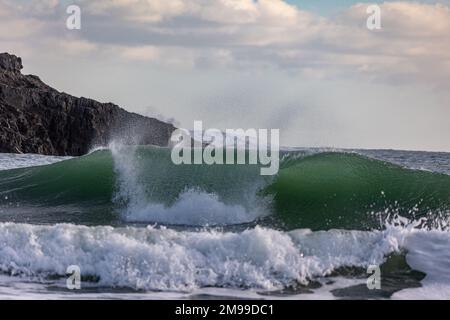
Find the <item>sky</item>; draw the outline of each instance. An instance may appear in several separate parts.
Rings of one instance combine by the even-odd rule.
[[[297,6],[301,9],[310,11],[320,15],[328,16],[336,14],[345,10],[353,5],[357,3],[376,4],[381,4],[385,2],[385,0],[361,0],[357,1],[351,0],[288,0],[287,3]],[[420,1],[416,1],[417,3],[428,4],[434,4],[439,3],[444,4],[448,6],[450,2],[449,0],[436,1],[434,0],[424,0]],[[408,2],[414,2],[413,0]]]
[[[175,123],[179,127],[192,128],[194,120],[203,120],[205,128],[255,128],[280,129],[281,144],[288,146],[350,148],[373,148],[450,151],[450,0],[430,1],[270,0],[0,0],[0,51],[13,53],[23,58],[24,73],[37,74],[45,82],[61,91],[106,102],[113,102],[128,110]],[[76,3],[81,9],[81,30],[69,30],[66,26],[66,7]],[[366,27],[367,7],[375,2],[381,9],[381,30],[370,30]]]

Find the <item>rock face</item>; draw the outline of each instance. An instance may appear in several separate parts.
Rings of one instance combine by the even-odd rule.
[[[91,99],[74,97],[68,94],[59,92],[42,82],[37,76],[21,74],[22,64],[21,58],[5,53],[0,53],[0,152],[7,153],[34,153],[50,155],[71,156],[77,156],[85,154],[93,147],[99,145],[105,145],[113,139],[120,139],[123,143],[136,144],[150,144],[160,146],[166,146],[171,134],[175,128],[171,125],[155,119],[128,112],[112,103],[101,103]]]

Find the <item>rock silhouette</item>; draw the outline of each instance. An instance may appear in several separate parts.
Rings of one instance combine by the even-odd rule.
[[[78,156],[87,153],[92,147],[107,144],[113,139],[120,139],[123,143],[132,144],[148,144],[160,146],[166,146],[171,134],[175,128],[173,125],[151,118],[129,112],[112,103],[102,103],[86,98],[78,98],[59,91],[47,85],[34,75],[24,75],[20,72],[23,67],[21,58],[7,53],[0,53],[0,152],[7,153],[35,153],[48,155],[69,156]]]

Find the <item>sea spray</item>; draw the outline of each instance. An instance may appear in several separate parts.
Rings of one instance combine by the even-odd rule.
[[[112,142],[108,145],[111,152],[114,164],[114,170],[116,174],[116,191],[114,195],[113,202],[123,209],[124,216],[125,220],[131,214],[131,210],[140,206],[146,201],[145,192],[142,185],[139,181],[139,177],[138,166],[136,162],[136,146],[126,146],[117,142]]]
[[[305,228],[286,232],[257,227],[240,232],[223,232],[215,230],[202,230],[194,232],[152,227],[140,228],[87,227],[64,224],[49,226],[35,226],[26,224],[0,223],[0,269],[12,275],[23,275],[45,279],[49,276],[64,276],[67,265],[79,265],[85,277],[92,280],[91,286],[129,288],[135,290],[163,290],[191,292],[204,287],[223,287],[265,290],[277,290],[298,285],[302,285],[331,276],[338,276],[343,267],[366,268],[370,265],[382,265],[390,253],[410,252],[412,261],[419,265],[421,249],[427,247],[428,259],[436,259],[439,268],[450,267],[449,251],[434,252],[450,241],[450,233],[446,231],[421,229],[417,222],[398,217],[387,223],[384,230],[365,231],[335,230],[314,232]],[[431,274],[433,266],[431,261],[425,265]],[[441,239],[434,243],[429,241]]]
[[[198,185],[185,186],[177,195],[175,201],[169,204],[156,201],[150,195],[159,186],[151,184],[155,181],[145,179],[146,171],[155,169],[142,162],[136,146],[127,146],[114,142],[109,145],[114,161],[116,176],[116,191],[113,201],[121,208],[124,220],[131,222],[157,222],[171,224],[178,224],[194,226],[221,225],[231,225],[251,222],[268,214],[267,205],[270,197],[263,198],[258,196],[257,192],[262,182],[261,178],[256,179],[248,189],[241,191],[241,195],[246,197],[246,203],[225,203],[218,193],[205,191]],[[174,165],[172,169],[177,169]]]

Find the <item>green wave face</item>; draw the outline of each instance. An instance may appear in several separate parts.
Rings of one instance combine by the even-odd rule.
[[[249,207],[253,204],[250,200],[260,188],[266,185],[270,178],[260,176],[259,165],[200,165],[196,164],[186,165],[176,165],[172,163],[170,149],[164,148],[141,147],[124,159],[116,159],[117,168],[121,166],[120,162],[125,160],[125,164],[132,167],[132,172],[135,176],[135,183],[141,186],[148,201],[163,203],[168,206],[172,205],[183,191],[190,189],[202,190],[207,193],[216,194],[226,204],[239,204]],[[116,174],[120,174],[120,170],[116,170]],[[126,187],[133,189],[132,185]]]
[[[423,216],[430,212],[448,212],[450,197],[450,177],[446,175],[405,169],[395,165],[353,154],[341,153],[323,153],[303,158],[281,170],[275,182],[265,189],[266,193],[274,194],[275,212],[290,229],[304,227],[315,229],[343,228],[356,229],[369,229],[380,225],[380,216],[372,213],[398,213],[405,217],[418,217]]]
[[[100,152],[95,154],[83,157],[72,159],[49,165],[36,167],[0,171],[0,191],[2,195],[10,194],[9,200],[23,201],[46,205],[59,205],[88,202],[110,202],[114,178],[112,158],[108,152]]]
[[[125,149],[124,158],[108,151],[98,151],[89,155],[46,166],[0,171],[0,220],[44,223],[67,222],[90,224],[121,224],[121,211],[130,204],[129,199],[118,197],[119,193],[131,197],[137,193],[141,194],[140,201],[160,204],[166,207],[174,206],[179,196],[187,189],[195,189],[214,195],[226,206],[239,205],[251,211],[262,203],[272,215],[260,219],[259,223],[290,229],[300,228],[323,229],[337,228],[366,229],[380,227],[379,217],[370,212],[396,212],[408,217],[425,215],[429,212],[448,212],[450,196],[450,176],[406,169],[377,160],[372,160],[355,154],[339,153],[325,153],[301,157],[291,154],[283,162],[279,174],[271,178],[259,176],[259,166],[241,165],[175,165],[170,161],[170,149],[147,147]]]
[[[0,218],[6,221],[10,220],[20,222],[45,223],[68,222],[92,224],[100,224],[109,223],[115,218],[111,201],[114,190],[115,175],[113,169],[113,163],[110,153],[105,151],[44,166],[17,169],[0,171]]]

